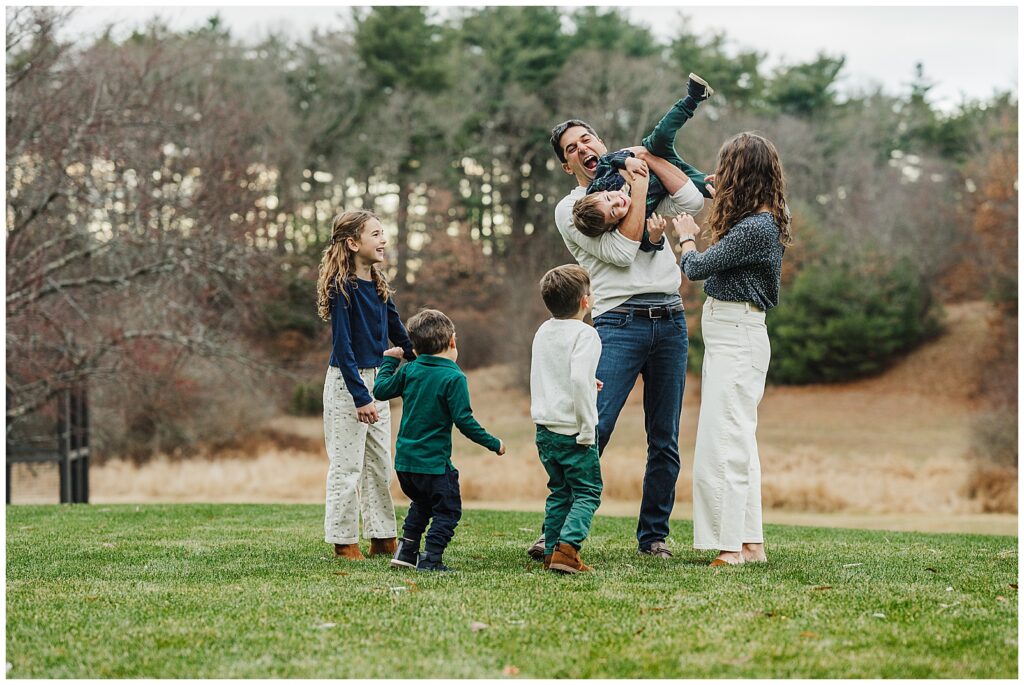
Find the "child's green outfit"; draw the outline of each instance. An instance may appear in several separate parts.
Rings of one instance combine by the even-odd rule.
[[[538,424],[536,434],[536,443],[541,462],[549,477],[548,486],[550,493],[546,501],[544,525],[545,543],[545,554],[551,554],[558,542],[567,543],[579,550],[589,533],[594,514],[599,506],[603,486],[597,444],[579,445],[575,437],[558,434]]]
[[[494,452],[500,449],[501,441],[487,432],[473,417],[465,375],[453,360],[433,355],[421,355],[399,369],[400,360],[389,356],[384,358],[373,389],[373,396],[380,401],[402,396],[403,400],[402,417],[395,450],[395,468],[402,490],[412,500],[403,527],[403,537],[417,552],[428,523],[424,554],[417,566],[420,570],[442,570],[441,557],[453,535],[462,513],[458,473],[451,461],[452,440],[451,433],[453,423],[469,439]]]
[[[546,555],[550,555],[559,543],[566,543],[578,550],[589,533],[593,517],[600,503],[602,485],[596,430],[598,417],[597,406],[596,368],[601,355],[601,341],[595,329],[577,319],[553,319],[541,325],[535,336],[532,349],[531,380],[531,416],[537,425],[536,442],[540,459],[549,477],[544,526]]]

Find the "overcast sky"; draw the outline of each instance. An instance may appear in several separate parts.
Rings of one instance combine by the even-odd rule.
[[[684,26],[689,32],[723,31],[733,48],[751,48],[768,54],[768,65],[808,60],[821,51],[848,58],[841,76],[841,89],[863,89],[878,84],[891,93],[906,91],[917,61],[923,63],[926,77],[934,83],[931,100],[946,109],[965,98],[986,98],[996,91],[1018,90],[1018,10],[1017,6],[985,7],[845,7],[699,6],[675,6],[627,8],[632,20],[648,25],[657,36],[667,40]],[[175,28],[192,27],[218,12],[237,38],[254,40],[272,31],[283,31],[297,38],[307,35],[312,29],[343,25],[349,10],[337,5],[313,7],[213,5],[198,7],[86,7],[79,9],[69,29],[76,34],[92,34],[110,22],[127,32],[159,14]],[[450,9],[438,6],[439,13]],[[690,67],[699,73],[699,64]]]

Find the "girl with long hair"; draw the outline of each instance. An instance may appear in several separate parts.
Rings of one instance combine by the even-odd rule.
[[[704,280],[705,301],[701,324],[705,350],[702,368],[701,401],[694,459],[693,490],[694,548],[718,550],[713,566],[766,561],[761,514],[761,474],[756,439],[757,409],[764,391],[771,351],[764,313],[778,304],[784,248],[791,243],[790,217],[785,200],[785,178],[778,154],[772,142],[754,133],[740,133],[723,144],[712,183],[714,201],[707,223],[708,249],[699,253],[694,242],[700,227],[685,213],[672,221],[682,248],[680,266],[690,280]]]
[[[381,268],[386,240],[379,218],[371,212],[360,210],[341,213],[333,218],[330,243],[325,249],[320,263],[317,287],[317,310],[321,319],[332,322],[332,350],[323,394],[325,439],[329,460],[326,494],[325,541],[334,545],[335,556],[353,560],[364,559],[359,547],[359,518],[361,512],[365,537],[370,539],[369,555],[392,555],[397,548],[395,511],[389,488],[392,475],[390,410],[388,402],[376,402],[370,394],[385,351],[392,343],[403,348],[405,359],[414,359],[411,342],[394,303],[393,292]]]

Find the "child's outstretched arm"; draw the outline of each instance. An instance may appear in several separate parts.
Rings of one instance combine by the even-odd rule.
[[[459,431],[469,439],[491,451],[500,453],[503,447],[502,441],[488,433],[477,421],[472,414],[466,377],[460,374],[449,382],[446,389],[446,398],[453,421]]]
[[[405,373],[396,373],[401,362],[401,358],[397,356],[400,348],[392,348],[386,351],[382,364],[377,375],[373,390],[373,395],[377,400],[384,401],[392,399],[401,395],[404,389]]]

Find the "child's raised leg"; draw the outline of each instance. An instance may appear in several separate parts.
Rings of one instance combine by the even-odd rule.
[[[654,155],[664,159],[680,170],[693,181],[699,191],[706,197],[712,196],[706,191],[705,174],[683,161],[675,149],[674,142],[680,128],[692,117],[697,106],[714,92],[701,78],[691,73],[688,85],[688,95],[674,104],[659,122],[650,135],[643,139],[642,145]],[[664,179],[658,174],[664,185]]]

